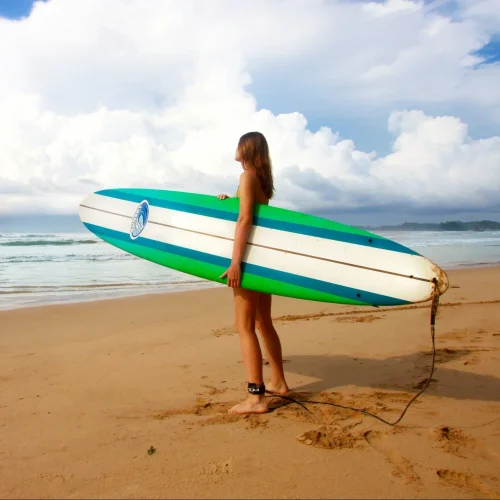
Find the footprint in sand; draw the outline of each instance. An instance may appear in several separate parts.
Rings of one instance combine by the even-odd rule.
[[[312,430],[302,434],[297,437],[298,441],[306,445],[313,446],[325,449],[343,449],[362,448],[364,438],[362,434],[357,435],[350,432],[345,428],[339,426],[333,427],[324,426],[316,430]]]
[[[444,426],[432,430],[431,433],[432,437],[439,442],[445,451],[461,458],[469,458],[471,454],[484,459],[490,462],[500,462],[499,456],[485,444],[481,443],[471,436],[468,435],[459,429],[452,428],[448,426]]]
[[[202,387],[206,388],[209,395],[215,395],[224,393],[229,389],[226,387],[218,388],[214,386],[210,385],[202,385]]]
[[[472,475],[467,474],[448,469],[438,469],[436,472],[439,477],[454,486],[461,488],[467,488],[475,491],[489,498],[500,498],[500,494],[487,486]]]
[[[188,407],[155,412],[151,415],[154,420],[164,420],[184,415],[199,417],[205,417],[205,418],[189,421],[188,425],[196,424],[202,426],[234,423],[243,421],[248,429],[265,428],[268,421],[265,415],[245,415],[243,416],[227,412],[237,401],[229,402],[205,402],[201,399],[199,403]]]
[[[376,431],[369,431],[364,434],[364,436],[367,442],[377,451],[384,455],[394,467],[393,475],[399,477],[404,477],[408,483],[414,483],[421,484],[421,480],[412,463],[406,458],[401,455],[398,451],[394,449],[386,442],[388,436]]]
[[[443,426],[432,430],[431,434],[434,439],[438,441],[446,452],[462,458],[467,458],[467,450],[464,448],[471,447],[467,445],[473,445],[473,440],[466,436],[459,430],[447,426]]]

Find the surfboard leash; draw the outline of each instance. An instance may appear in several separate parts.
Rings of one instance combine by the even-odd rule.
[[[423,394],[430,384],[435,368],[436,351],[435,342],[435,328],[436,318],[439,306],[440,294],[437,278],[433,278],[434,287],[431,306],[430,319],[430,327],[432,346],[432,355],[431,372],[426,382],[422,388],[408,403],[397,420],[393,422],[390,422],[381,417],[366,410],[349,406],[346,406],[330,402],[314,401],[315,400],[300,401],[288,396],[273,393],[267,390],[265,392],[269,394],[269,397],[277,397],[285,399],[291,402],[284,405],[295,403],[299,405],[310,413],[314,413],[304,405],[308,403],[312,404],[327,405],[343,409],[351,410],[376,419],[390,426],[395,426],[401,421],[411,405]]]

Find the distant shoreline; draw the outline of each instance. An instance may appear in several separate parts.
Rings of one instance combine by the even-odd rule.
[[[26,217],[12,218],[0,216],[0,234],[13,234],[33,233],[42,234],[49,233],[53,234],[74,233],[88,233],[77,217],[73,216],[56,216],[57,222],[52,217]],[[475,231],[479,232],[486,231],[500,231],[500,222],[488,220],[466,222],[460,221],[450,221],[435,223],[406,222],[401,224],[389,225],[360,225],[343,222],[344,224],[370,231]],[[336,217],[337,222],[342,222],[341,218]]]
[[[363,226],[362,229],[372,231],[376,230],[405,231],[431,231],[454,232],[459,232],[466,231],[473,232],[496,231],[500,231],[500,222],[486,220],[481,221],[464,222],[460,221],[450,221],[438,223],[429,223],[407,222],[397,225],[369,226]]]

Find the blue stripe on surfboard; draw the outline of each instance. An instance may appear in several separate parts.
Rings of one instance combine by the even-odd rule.
[[[298,234],[355,244],[371,248],[375,248],[407,254],[414,255],[419,255],[418,253],[400,244],[390,240],[375,238],[339,231],[277,220],[256,216],[253,221],[254,225]],[[146,199],[150,205],[162,208],[170,209],[194,214],[236,222],[238,215],[237,213],[197,206],[179,202],[172,201],[110,189],[99,191],[96,194],[128,201],[139,203]]]
[[[327,282],[265,267],[253,264],[242,263],[242,271],[261,277],[272,279],[286,283],[346,298],[371,304],[392,306],[409,304],[410,302],[396,298]],[[231,259],[158,241],[142,237],[132,240],[128,234],[92,224],[84,222],[87,229],[99,236],[111,238],[149,248],[219,266],[225,268],[229,267]]]

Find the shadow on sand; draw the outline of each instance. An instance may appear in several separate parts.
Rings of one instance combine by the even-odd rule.
[[[409,355],[382,359],[359,358],[339,355],[297,355],[287,356],[285,371],[318,379],[318,380],[299,386],[295,386],[293,390],[317,392],[333,390],[337,387],[351,385],[399,391],[417,392],[428,377],[431,366],[431,354],[422,352]],[[454,360],[460,360],[470,365],[474,364],[474,354],[478,351],[471,349],[438,349],[436,353],[436,366],[431,385],[427,388],[427,393],[436,396],[465,400],[500,401],[500,379],[489,375],[482,375],[445,367],[443,363]]]

